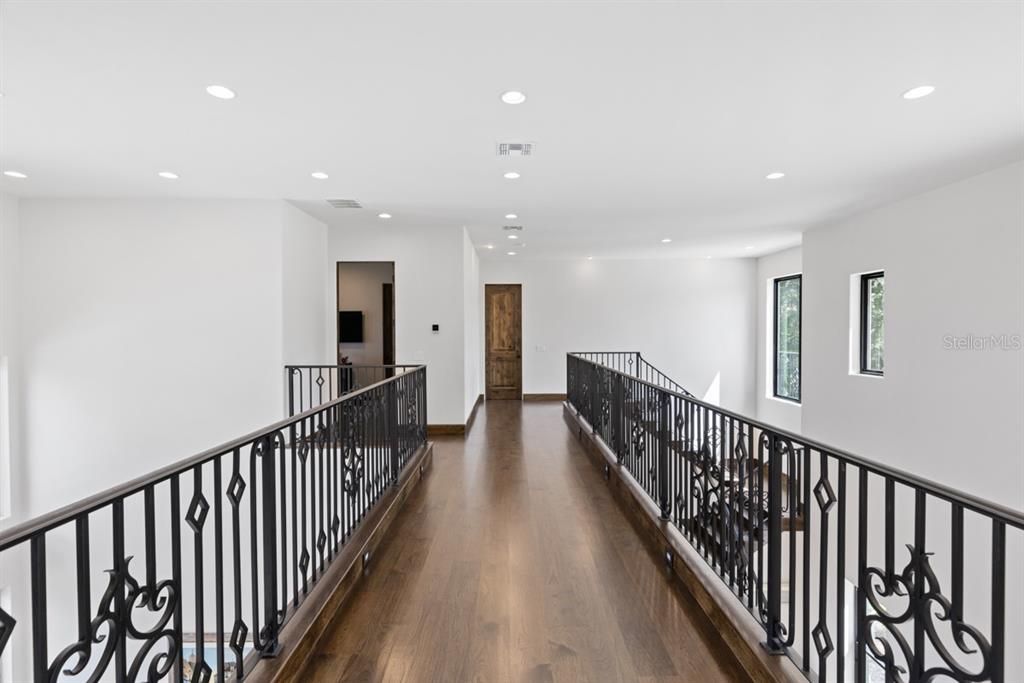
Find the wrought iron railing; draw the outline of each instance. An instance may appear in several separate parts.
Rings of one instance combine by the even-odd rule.
[[[684,387],[642,357],[641,352],[575,352],[570,355],[581,358],[637,378],[666,389],[689,396],[691,395]]]
[[[0,609],[0,653],[24,658],[26,666],[13,680],[41,683],[69,677],[92,681],[176,680],[193,682],[244,678],[257,658],[277,654],[280,629],[303,606],[306,596],[390,485],[396,484],[407,463],[426,442],[426,367],[417,367],[330,400],[259,431],[0,533],[0,563],[5,581],[15,587],[13,608]]]
[[[294,415],[385,379],[422,367],[417,365],[290,365],[285,367],[288,407],[289,415]]]
[[[628,354],[569,354],[567,361],[568,402],[674,526],[760,622],[768,650],[790,656],[810,679],[820,681],[1024,681],[1024,660],[1019,645],[1024,639],[1019,620],[1008,625],[1007,618],[1024,610],[1023,580],[1024,514],[733,413],[631,373]]]

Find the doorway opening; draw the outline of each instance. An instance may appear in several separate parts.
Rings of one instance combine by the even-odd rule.
[[[486,399],[491,400],[501,399],[512,400],[522,400],[521,308],[522,300],[520,284],[486,284],[485,289],[485,353]]]
[[[394,365],[396,356],[395,330],[394,262],[337,261],[336,276],[336,340],[338,365],[369,366]],[[388,370],[384,376],[391,376],[394,371]]]

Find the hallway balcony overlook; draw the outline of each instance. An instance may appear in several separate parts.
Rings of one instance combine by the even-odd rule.
[[[569,353],[565,401],[486,401],[467,435],[426,437],[424,366],[289,366],[286,371],[291,418],[0,534],[0,565],[17,591],[0,610],[0,646],[12,681],[98,680],[407,681],[923,681],[941,671],[955,680],[1017,681],[1016,611],[1024,515],[740,416],[697,399],[637,353]]]

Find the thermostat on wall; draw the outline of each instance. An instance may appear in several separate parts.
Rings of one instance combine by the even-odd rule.
[[[432,332],[436,334],[437,333],[439,332],[439,324],[435,324],[432,324]]]

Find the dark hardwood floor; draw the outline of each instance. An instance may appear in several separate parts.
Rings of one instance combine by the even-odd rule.
[[[534,681],[632,681],[705,683],[748,680],[694,601],[664,570],[659,558],[647,550],[604,486],[599,470],[585,456],[561,418],[561,404],[490,401],[482,406],[469,436],[436,438],[434,469],[412,495],[371,564],[371,574],[338,617],[301,680],[311,681],[502,682]]]

